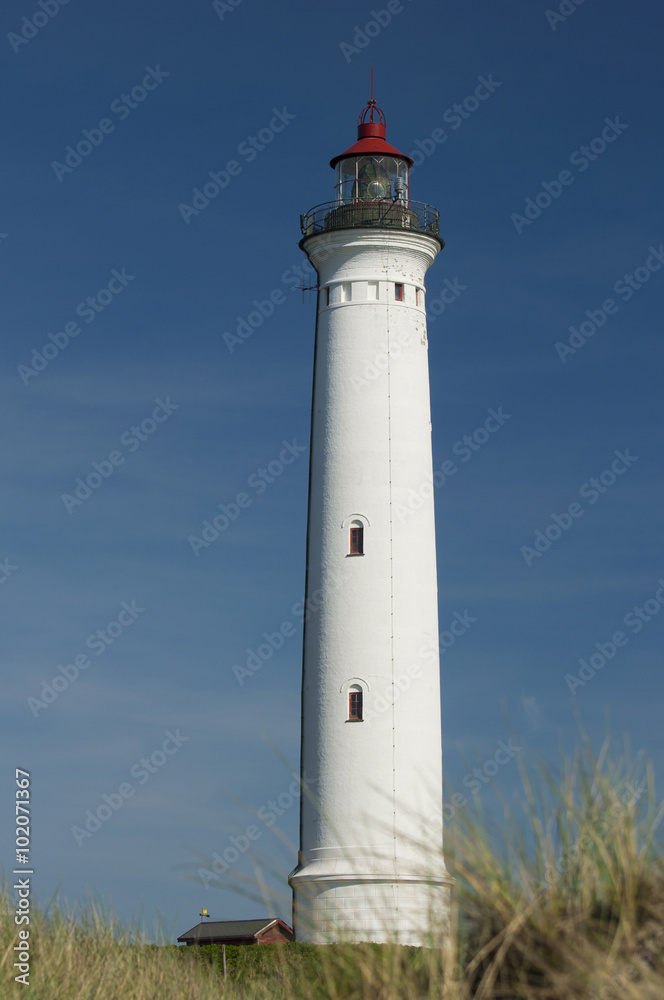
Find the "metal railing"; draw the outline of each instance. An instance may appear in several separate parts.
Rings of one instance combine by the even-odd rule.
[[[316,206],[300,217],[301,229],[305,237],[321,232],[347,228],[392,228],[410,230],[430,235],[443,242],[439,234],[439,211],[428,204],[411,201],[390,201],[367,201],[347,203],[329,202]]]

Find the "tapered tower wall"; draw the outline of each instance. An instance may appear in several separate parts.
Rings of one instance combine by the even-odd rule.
[[[319,277],[312,426],[303,689],[302,773],[310,793],[302,795],[300,863],[290,879],[295,893],[295,936],[304,941],[397,939],[409,944],[425,944],[431,919],[439,929],[445,922],[450,881],[442,856],[442,774],[435,540],[428,362],[424,278],[442,243],[418,231],[358,228],[332,230],[307,237],[302,244]],[[349,691],[362,692],[362,721],[349,720]],[[363,527],[363,555],[350,553],[350,531],[353,524]]]

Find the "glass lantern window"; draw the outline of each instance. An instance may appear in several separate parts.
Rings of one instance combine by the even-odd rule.
[[[401,200],[408,202],[408,192],[409,174],[408,165],[404,160],[386,156],[360,156],[346,158],[336,165],[336,187],[338,204],[348,204],[356,202],[395,201]]]

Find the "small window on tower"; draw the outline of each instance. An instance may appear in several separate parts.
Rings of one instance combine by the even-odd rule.
[[[330,289],[328,285],[324,290],[325,294],[325,305],[329,305],[330,301]]]
[[[415,292],[416,302],[416,306],[420,306],[421,302],[421,293],[419,287]]]
[[[398,301],[403,301],[404,297],[404,285],[401,283],[395,283],[395,299]]]
[[[358,685],[354,685],[350,688],[349,695],[349,702],[348,721],[363,721],[363,693],[361,689]]]
[[[351,301],[352,295],[352,287],[350,282],[343,282],[342,285],[342,301]]]
[[[350,528],[349,551],[349,555],[364,555],[363,540],[363,526],[360,522],[354,521]]]

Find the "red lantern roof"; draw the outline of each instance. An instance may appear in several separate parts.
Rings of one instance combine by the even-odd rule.
[[[382,155],[396,157],[406,161],[411,168],[415,162],[408,156],[400,152],[386,141],[386,127],[384,114],[372,97],[358,117],[358,141],[344,152],[331,159],[330,166],[334,168],[339,161],[346,158],[367,155]]]

